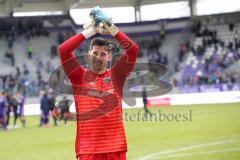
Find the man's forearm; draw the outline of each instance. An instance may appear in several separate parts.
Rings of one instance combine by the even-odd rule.
[[[90,29],[84,30],[80,33],[79,33],[74,36],[70,38],[64,42],[59,46],[59,50],[61,61],[62,59],[64,60],[68,58],[68,57],[72,57],[73,56],[72,53],[75,49],[77,49],[78,45],[79,47],[81,43],[86,39],[87,39],[96,34],[95,30],[92,28],[88,28]]]
[[[59,54],[62,66],[64,70],[64,71],[70,80],[72,82],[74,78],[70,78],[74,75],[70,74],[75,70],[78,69],[79,71],[78,73],[81,75],[83,72],[83,70],[80,64],[77,59],[73,54],[73,52],[85,39],[85,38],[82,33],[80,33],[70,38],[63,43],[59,46]]]
[[[125,53],[128,58],[128,62],[135,62],[137,58],[139,50],[139,48],[137,44],[133,41],[124,33],[120,31],[118,31],[118,32],[114,37],[120,44],[122,48],[126,51]]]
[[[67,60],[72,57],[73,57],[72,53],[86,38],[82,35],[84,34],[80,33],[70,38],[61,44],[58,49],[59,49],[59,54],[62,62],[66,61]]]
[[[78,34],[70,38],[63,43],[59,46],[59,54],[62,66],[65,72],[70,80],[73,80],[70,75],[74,70],[78,69],[78,74],[81,75],[82,75],[83,71],[84,71],[77,59],[73,54],[73,51],[79,47],[84,40],[90,37],[96,33],[93,29],[87,29],[89,30],[85,30]]]

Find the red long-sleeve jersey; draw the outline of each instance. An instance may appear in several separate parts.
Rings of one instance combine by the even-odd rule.
[[[110,69],[106,69],[104,73],[100,74],[96,74],[91,71],[84,68],[78,61],[72,53],[86,38],[80,33],[72,37],[59,46],[59,54],[63,68],[69,79],[72,85],[73,93],[77,114],[82,116],[77,122],[77,126],[75,148],[77,156],[81,154],[90,154],[105,153],[121,151],[127,151],[127,145],[125,133],[122,118],[122,91],[126,78],[133,69],[134,65],[135,65],[138,53],[138,47],[130,38],[120,31],[113,37],[118,40],[119,44],[124,48],[125,52],[114,65]]]

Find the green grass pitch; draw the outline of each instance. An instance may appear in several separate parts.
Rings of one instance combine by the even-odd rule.
[[[163,107],[155,107],[150,110],[157,115],[160,112],[167,115],[190,114],[191,109],[191,120],[181,121],[171,121],[155,119],[144,121],[141,116],[139,120],[133,118],[130,120],[130,115],[137,115],[138,112],[142,114],[144,110],[138,109],[128,109],[123,111],[129,115],[124,117],[125,121],[125,126],[128,142],[127,160],[132,160],[180,160],[240,160],[240,104],[234,104],[195,105]],[[57,127],[52,126],[52,120],[49,128],[38,128],[39,119],[38,115],[33,117],[27,117],[27,127],[9,130],[7,132],[0,130],[0,160],[75,160],[74,148],[75,134],[75,122],[71,122],[67,125],[62,124]]]

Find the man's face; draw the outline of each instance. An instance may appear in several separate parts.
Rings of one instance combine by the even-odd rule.
[[[104,71],[106,68],[107,63],[110,59],[111,61],[111,53],[108,52],[110,51],[108,51],[106,46],[100,46],[94,45],[92,49],[89,52],[90,66],[92,70],[96,73],[100,73],[104,72]]]

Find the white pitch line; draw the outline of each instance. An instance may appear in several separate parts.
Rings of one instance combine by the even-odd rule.
[[[194,153],[187,153],[177,154],[167,155],[159,157],[155,157],[158,159],[163,159],[172,158],[187,157],[199,155],[206,155],[208,154],[221,153],[219,154],[229,152],[239,151],[240,150],[240,146],[239,148],[231,148],[219,150],[215,150],[202,152]]]
[[[169,150],[164,151],[151,154],[144,156],[138,159],[139,160],[150,160],[148,159],[152,160],[154,157],[159,156],[172,154],[178,152],[191,150],[199,148],[202,148],[210,146],[214,146],[223,144],[232,143],[240,139],[229,139],[231,140],[227,140],[212,142],[203,144],[199,144],[183,147],[175,149]]]

